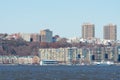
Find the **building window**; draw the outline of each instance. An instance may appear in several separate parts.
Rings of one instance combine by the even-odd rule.
[[[81,58],[80,54],[78,54],[78,58]]]
[[[108,59],[108,54],[105,54],[105,59]]]
[[[92,57],[92,60],[95,60],[95,55],[90,56]]]
[[[120,53],[118,56],[118,60],[120,63]]]
[[[33,42],[33,38],[30,38],[30,42]]]

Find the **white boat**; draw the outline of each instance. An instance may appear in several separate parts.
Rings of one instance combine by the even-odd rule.
[[[107,65],[114,65],[114,62],[110,61],[102,61],[100,62],[93,62],[93,65],[98,65],[102,66]]]
[[[54,60],[41,60],[40,63],[40,65],[58,65],[58,61]]]

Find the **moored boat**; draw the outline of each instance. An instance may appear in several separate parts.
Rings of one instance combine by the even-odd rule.
[[[114,65],[114,62],[110,61],[102,61],[100,62],[93,62],[93,65],[98,65],[102,66],[109,65]]]

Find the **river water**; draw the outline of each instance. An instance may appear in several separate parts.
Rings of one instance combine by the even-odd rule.
[[[20,65],[21,66],[15,65],[0,65],[0,80],[120,80],[120,66],[40,66],[34,65],[30,66]]]

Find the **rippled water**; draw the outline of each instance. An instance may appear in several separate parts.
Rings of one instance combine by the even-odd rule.
[[[13,66],[11,65],[3,66],[4,65],[0,66],[0,80],[120,80],[120,66],[19,66],[15,65]]]

